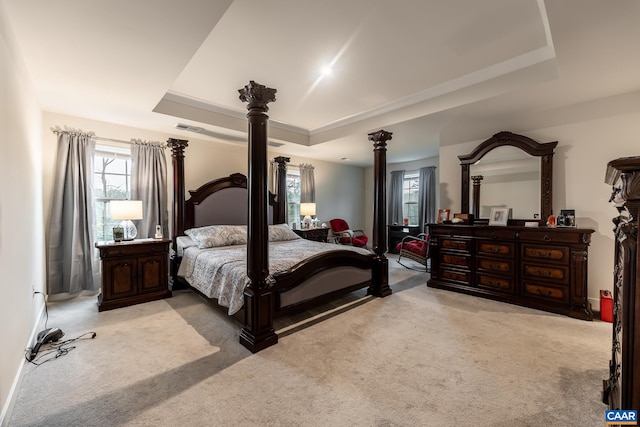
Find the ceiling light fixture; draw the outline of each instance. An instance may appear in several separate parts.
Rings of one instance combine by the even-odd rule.
[[[347,157],[342,157],[341,160],[344,161],[350,161],[351,159]]]

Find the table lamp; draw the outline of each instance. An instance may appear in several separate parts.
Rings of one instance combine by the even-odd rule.
[[[300,203],[300,215],[305,215],[302,222],[304,226],[303,228],[310,228],[312,218],[310,217],[316,215],[316,203]]]
[[[138,220],[143,219],[142,201],[138,200],[114,200],[110,202],[110,215],[111,219],[123,221],[120,224],[124,231],[124,240],[134,240],[137,234],[137,229],[132,220]]]

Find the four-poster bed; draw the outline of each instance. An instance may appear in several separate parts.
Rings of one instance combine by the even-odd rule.
[[[185,234],[212,233],[210,240],[216,240],[215,234],[220,228],[206,226],[235,225],[246,227],[234,230],[242,236],[239,241],[246,239],[246,248],[221,248],[237,254],[246,254],[241,261],[246,265],[246,282],[239,284],[244,314],[244,325],[239,342],[254,353],[278,342],[273,325],[274,318],[324,302],[339,295],[366,287],[368,294],[381,297],[391,294],[388,282],[388,262],[384,254],[386,246],[385,213],[386,144],[392,134],[382,130],[369,134],[369,140],[374,141],[374,213],[373,252],[324,243],[306,242],[318,246],[318,253],[301,261],[289,260],[292,265],[283,270],[270,271],[270,265],[279,264],[283,259],[270,260],[270,249],[278,258],[276,245],[303,244],[299,242],[273,242],[274,230],[282,232],[287,230],[277,230],[278,224],[286,223],[286,198],[271,195],[267,189],[267,104],[275,100],[275,91],[252,81],[239,91],[241,100],[248,103],[248,178],[241,174],[235,174],[208,182],[195,191],[190,191],[190,198],[185,201],[184,166],[184,151],[188,144],[187,140],[169,139],[168,144],[172,151],[173,177],[173,250],[171,273],[174,284],[179,280],[178,271],[182,255],[194,256],[188,267],[193,271],[197,258],[206,255],[193,255],[200,248],[189,248],[184,251],[180,240]],[[276,157],[277,195],[286,194],[286,157]],[[205,251],[211,251],[211,245],[197,243]],[[190,273],[184,273],[184,264],[179,272],[187,277]],[[226,291],[212,294],[219,298]],[[209,253],[205,256],[216,258]]]

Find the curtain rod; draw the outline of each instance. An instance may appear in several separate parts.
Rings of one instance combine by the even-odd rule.
[[[129,145],[134,144],[130,141],[127,141],[110,138],[102,137],[95,136],[95,140],[108,141],[120,143],[129,144]]]
[[[136,143],[149,144],[163,146],[163,143],[158,141],[148,141],[137,139],[133,139],[129,141],[126,141],[113,138],[101,137],[97,136],[94,132],[85,132],[81,130],[72,129],[65,127],[65,129],[61,129],[57,126],[51,128],[51,131],[56,134],[62,132],[80,133],[84,133],[88,134],[92,136],[97,140],[105,141],[109,141],[117,143],[132,145]]]

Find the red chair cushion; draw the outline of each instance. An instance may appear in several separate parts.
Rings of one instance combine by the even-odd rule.
[[[359,235],[354,237],[353,237],[352,241],[355,246],[366,246],[366,245],[368,241],[368,237],[365,235]]]
[[[330,225],[333,231],[336,232],[341,232],[349,229],[348,223],[345,220],[341,219],[334,219],[330,220]]]
[[[417,240],[410,240],[404,243],[404,249],[414,253],[421,256],[425,256],[427,251],[428,246],[426,242],[421,241]],[[400,251],[402,246],[402,242],[397,244],[397,250]]]

